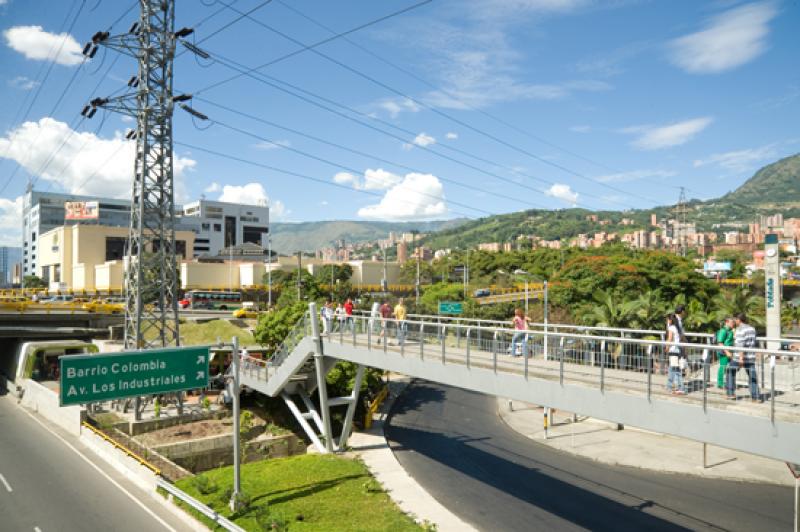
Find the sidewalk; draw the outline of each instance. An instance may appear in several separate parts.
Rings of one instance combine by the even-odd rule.
[[[693,475],[703,477],[794,486],[794,479],[784,463],[758,456],[707,445],[707,467],[704,467],[703,444],[698,442],[629,427],[616,431],[616,424],[578,416],[578,422],[572,422],[572,413],[557,411],[551,420],[551,426],[545,440],[543,408],[498,397],[497,404],[498,414],[509,427],[521,434],[550,447],[607,464],[634,467],[662,472]]]
[[[436,530],[443,532],[471,532],[476,530],[460,519],[437,501],[404,470],[386,441],[383,427],[388,413],[394,400],[410,382],[409,378],[393,374],[389,384],[390,390],[389,396],[375,416],[371,429],[367,431],[354,432],[348,441],[353,453],[363,460],[373,475],[384,487],[392,499],[405,512],[414,516],[419,523],[428,522],[436,525]]]

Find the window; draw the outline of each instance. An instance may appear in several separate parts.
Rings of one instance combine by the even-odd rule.
[[[31,240],[34,241],[36,241],[36,232],[34,232],[36,231],[32,232]]]
[[[262,239],[262,235],[267,234],[266,228],[253,226],[243,226],[243,242],[248,242],[256,244],[261,246]]]
[[[201,229],[204,231],[209,231],[210,229],[210,224],[208,223],[202,223],[201,225]]]
[[[195,238],[195,243],[202,244],[207,244],[209,243],[209,239],[207,239],[197,238],[196,240]]]
[[[53,266],[53,281],[56,282],[60,282],[61,280],[61,264],[57,264]]]
[[[105,247],[105,261],[121,260],[125,255],[125,248],[127,239],[123,237],[107,237]]]
[[[217,223],[215,223],[214,226],[214,231],[217,232],[221,232],[222,228],[221,224]]]
[[[207,246],[195,245],[194,247],[194,251],[196,252],[200,252],[200,251],[204,252],[208,252],[209,251],[209,247]]]

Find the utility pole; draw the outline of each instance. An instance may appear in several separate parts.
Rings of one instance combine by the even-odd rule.
[[[271,238],[271,232],[268,235],[268,255],[269,259],[268,278],[268,309],[272,309],[272,277],[271,273],[272,269],[272,261]]]
[[[125,322],[125,349],[135,349],[179,344],[175,231],[175,215],[173,169],[173,140],[172,119],[174,103],[191,99],[188,95],[172,96],[173,64],[176,39],[192,34],[193,30],[185,28],[174,33],[174,0],[140,0],[140,18],[125,34],[110,36],[108,32],[98,31],[82,52],[91,59],[101,44],[138,60],[138,74],[129,80],[128,86],[136,91],[114,98],[95,98],[82,110],[83,117],[92,118],[99,107],[136,118],[136,129],[126,135],[126,139],[136,139],[130,224],[126,255],[125,284],[126,309]]]
[[[415,248],[416,260],[416,272],[415,295],[415,307],[417,312],[419,312],[420,285],[420,250],[417,245],[417,241],[418,231],[412,231]]]
[[[678,202],[673,212],[676,214],[676,230],[674,236],[677,241],[678,254],[682,256],[686,256],[687,248],[687,235],[688,231],[687,224],[687,217],[688,209],[686,197],[686,191],[685,187],[680,187],[680,192]]]

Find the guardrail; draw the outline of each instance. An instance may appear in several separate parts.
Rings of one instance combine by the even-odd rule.
[[[231,532],[245,532],[245,530],[204,504],[178,488],[174,485],[161,478],[157,478],[157,487],[163,490],[187,504],[192,508],[211,520],[217,525]]]
[[[85,421],[80,424],[107,442],[111,444],[116,448],[122,451],[127,455],[135,460],[145,467],[149,469],[158,476],[161,477],[161,470],[149,462],[144,458],[135,453],[127,447],[119,443],[101,431]]]
[[[372,425],[374,415],[380,407],[382,403],[388,395],[389,391],[388,385],[382,388],[378,394],[369,405],[365,417],[364,425],[365,429],[370,429]]]

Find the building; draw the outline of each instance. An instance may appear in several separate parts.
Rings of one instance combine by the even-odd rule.
[[[650,220],[650,225],[654,227],[656,227],[660,224],[658,224],[657,214],[653,213],[651,213]]]
[[[23,275],[35,275],[39,268],[39,259],[38,240],[39,236],[55,228],[79,223],[83,225],[100,225],[128,228],[130,218],[130,200],[112,199],[60,193],[41,192],[29,189],[23,199],[22,226],[22,266]],[[90,207],[81,213],[67,213],[66,203],[78,203]]]
[[[196,232],[194,256],[199,256],[205,254],[215,255],[225,248],[246,243],[250,243],[266,247],[268,243],[269,233],[269,207],[265,205],[243,205],[207,200],[200,200],[188,204],[183,207],[181,218],[181,225]]]
[[[399,241],[401,242],[397,242],[397,261],[402,264],[408,260],[407,245],[404,241]]]
[[[77,224],[57,227],[42,234],[39,238],[40,253],[36,275],[57,290],[118,290],[122,288],[125,258],[125,246],[128,236],[128,227]],[[176,231],[176,248],[178,259],[192,257],[195,234],[191,231]]]
[[[15,284],[14,279],[14,274],[15,266],[21,263],[22,251],[21,247],[0,246],[0,287],[9,287]]]

